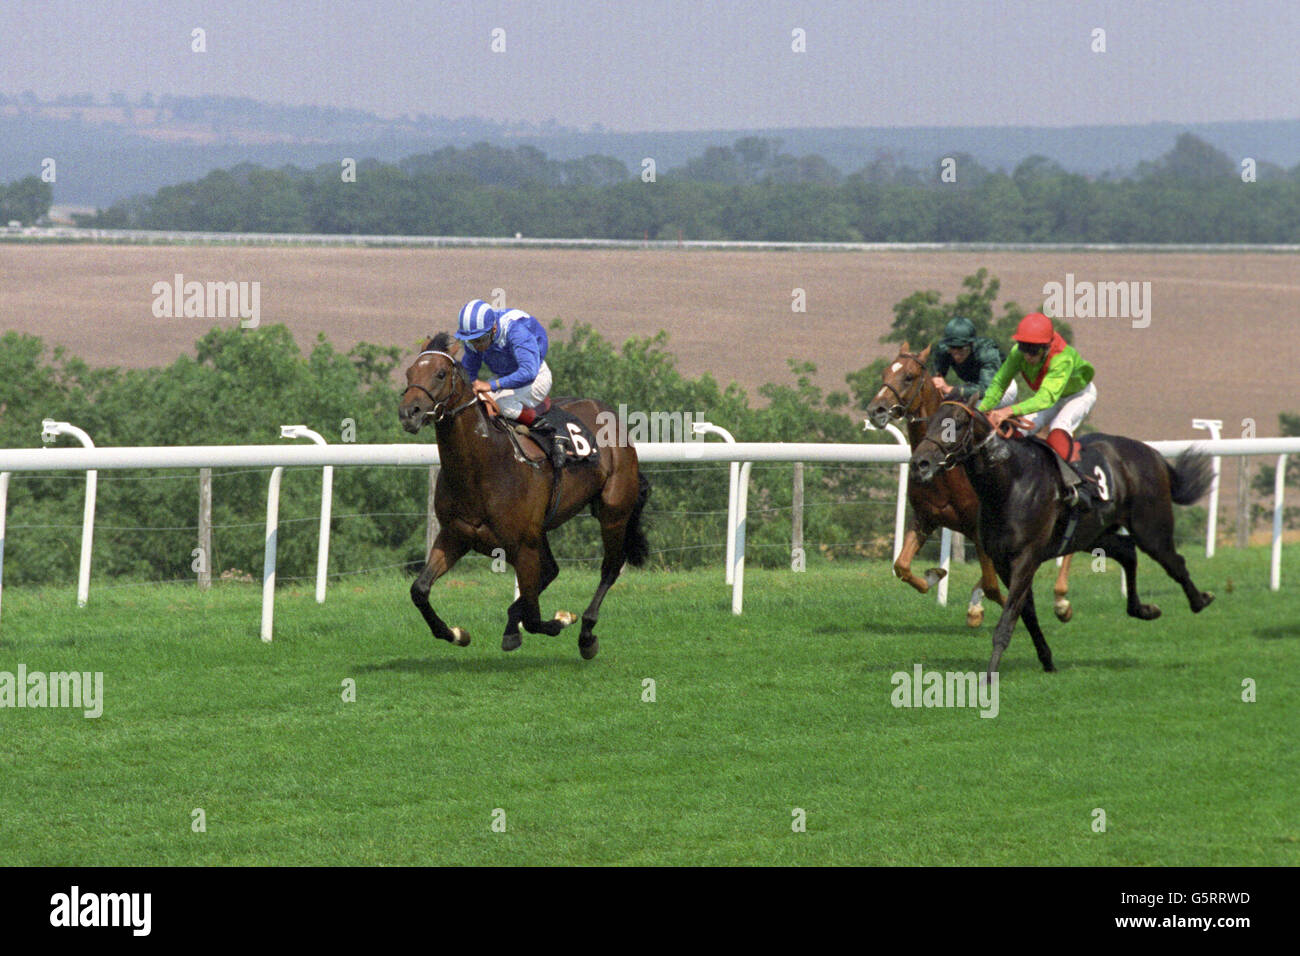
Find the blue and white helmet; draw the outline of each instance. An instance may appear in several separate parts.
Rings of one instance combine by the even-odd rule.
[[[474,299],[465,304],[459,313],[458,328],[455,334],[456,338],[463,341],[467,341],[479,338],[493,329],[497,320],[497,313],[484,300]]]

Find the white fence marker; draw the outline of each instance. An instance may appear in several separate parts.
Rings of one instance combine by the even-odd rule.
[[[1213,557],[1215,552],[1220,484],[1221,458],[1216,454],[1212,459],[1213,478],[1210,494],[1210,499],[1206,533],[1206,558]],[[1193,429],[1206,429],[1210,431],[1212,441],[1218,441],[1221,436],[1222,420],[1193,419]]]
[[[97,492],[97,470],[87,470],[77,598],[78,607],[84,607],[88,602],[89,587],[93,542],[94,521]],[[85,448],[95,449],[94,442],[85,431],[68,423],[45,419],[42,423],[42,440],[48,442],[61,435],[77,438]]]
[[[268,488],[267,511],[263,575],[263,599],[261,623],[261,641],[271,643],[274,609],[274,593],[276,572],[279,498],[283,466],[275,466],[272,471]]]
[[[7,498],[10,479],[10,472],[0,472],[0,606],[2,608],[4,551],[6,528]]]
[[[1277,460],[1277,468],[1275,477],[1273,533],[1270,566],[1270,589],[1276,591],[1280,589],[1280,577],[1284,505],[1285,477],[1288,455],[1282,453]]]
[[[318,604],[323,604],[325,600],[327,581],[332,495],[333,466],[328,465],[323,467],[316,586],[315,598]],[[281,426],[281,437],[290,439],[307,438],[319,445],[327,445],[326,441],[319,433],[303,425]]]
[[[737,525],[738,518],[737,503],[740,464],[732,460],[729,471],[729,482],[725,568],[725,584],[734,584],[734,571],[736,559]],[[736,444],[734,436],[726,429],[708,422],[695,422],[692,426],[693,433],[701,435],[712,434],[720,436],[725,443]]]

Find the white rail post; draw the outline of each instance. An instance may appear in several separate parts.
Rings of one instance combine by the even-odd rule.
[[[1277,468],[1275,477],[1273,531],[1270,566],[1270,590],[1276,591],[1280,590],[1280,575],[1282,548],[1283,514],[1285,479],[1288,454],[1280,454],[1277,460]]]
[[[332,493],[333,466],[323,466],[316,588],[315,596],[318,604],[323,604],[325,600],[327,582]],[[327,445],[326,440],[317,432],[303,425],[281,426],[281,437],[289,439],[307,438],[319,445]]]
[[[97,470],[87,470],[86,485],[77,598],[78,607],[84,607],[88,602],[89,585],[93,544],[93,533],[97,491]],[[77,438],[85,448],[95,448],[94,442],[85,431],[66,422],[45,419],[42,423],[42,439],[47,445],[61,435]]]
[[[0,607],[2,607],[4,551],[6,532],[7,498],[10,479],[10,472],[0,472]]]
[[[795,462],[793,472],[792,497],[792,527],[791,531],[792,545],[791,549],[792,555],[791,566],[793,570],[799,570],[796,557],[803,554],[803,517],[804,495],[804,466],[802,462]]]
[[[270,643],[272,638],[278,526],[279,497],[283,466],[275,466],[272,471],[268,489],[267,512],[263,575],[263,597],[261,623],[261,641]]]
[[[725,583],[734,584],[734,569],[736,557],[737,525],[737,501],[740,467],[739,462],[734,461],[730,463],[725,568]],[[720,436],[725,442],[735,444],[734,436],[726,429],[708,422],[695,422],[692,426],[693,432],[699,435],[714,434]]]
[[[1209,513],[1207,523],[1206,558],[1214,557],[1217,529],[1217,520],[1220,486],[1221,456],[1215,455],[1212,459],[1213,478],[1210,495]],[[1208,429],[1211,435],[1211,440],[1217,442],[1221,436],[1222,420],[1193,419],[1193,429]]]
[[[737,518],[732,608],[733,614],[738,615],[742,614],[745,552],[745,541],[747,517],[747,499],[748,485],[753,461],[745,461],[739,468]]]
[[[894,542],[892,560],[896,560],[901,552],[905,533],[905,522],[908,484],[909,480],[909,465],[905,460],[899,467],[898,495],[896,505]],[[910,448],[910,444],[904,433],[893,424],[888,422],[884,429],[894,436],[895,440],[902,446]],[[864,422],[865,430],[878,430],[868,420]]]
[[[940,567],[946,573],[950,570],[953,534],[949,528],[942,528],[940,551]],[[945,573],[936,588],[936,599],[939,606],[947,606],[949,574]]]

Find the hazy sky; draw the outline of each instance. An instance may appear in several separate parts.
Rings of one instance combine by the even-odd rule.
[[[891,125],[1063,125],[1300,118],[1300,0],[1185,2],[1142,0],[853,0],[849,2],[689,2],[682,0],[531,2],[338,2],[299,0],[4,0],[0,13],[0,92],[32,90],[43,96],[73,92],[242,95],[275,102],[362,108],[387,115],[414,112],[587,126],[596,123],[619,130]],[[190,32],[206,29],[207,53],[190,52]],[[1106,29],[1106,53],[1090,50],[1095,26]],[[791,51],[793,29],[806,31],[806,53]],[[493,29],[505,30],[505,53],[490,51]]]

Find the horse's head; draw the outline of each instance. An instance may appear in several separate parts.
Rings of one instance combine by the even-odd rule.
[[[457,359],[461,344],[447,333],[438,333],[428,341],[415,361],[406,371],[407,386],[399,404],[398,415],[404,429],[412,434],[417,433],[430,417],[436,418],[450,412],[452,406],[460,402],[466,390],[467,380]]]
[[[948,470],[970,458],[982,444],[994,435],[994,429],[985,416],[970,406],[956,401],[944,401],[928,421],[926,435],[916,446],[910,463],[921,481],[928,482],[941,470]]]
[[[911,353],[908,343],[904,342],[898,356],[882,373],[882,385],[867,407],[867,415],[873,426],[883,428],[892,419],[898,420],[925,417],[926,408],[933,408],[933,400],[938,396],[925,367],[931,351],[929,346],[919,354]]]

